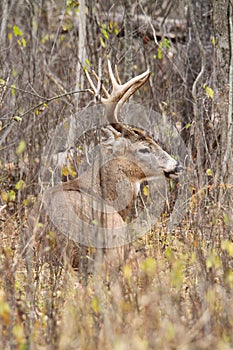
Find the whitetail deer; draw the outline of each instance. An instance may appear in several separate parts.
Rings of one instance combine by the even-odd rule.
[[[69,237],[77,243],[100,247],[111,247],[130,242],[130,237],[126,238],[127,217],[129,218],[140,190],[140,186],[142,182],[155,179],[162,174],[168,177],[177,177],[182,169],[181,165],[158,145],[151,136],[141,129],[126,125],[122,122],[121,107],[149,78],[150,74],[149,70],[133,78],[124,84],[121,85],[117,69],[114,77],[110,62],[108,60],[108,70],[113,89],[110,95],[94,71],[93,74],[101,90],[96,87],[87,71],[86,75],[91,87],[92,94],[97,97],[103,105],[106,118],[109,124],[101,128],[102,140],[99,146],[100,156],[95,159],[93,166],[91,166],[76,179],[57,185],[46,191],[44,198],[45,207],[51,221],[64,235]],[[90,233],[91,226],[98,230]],[[100,242],[98,235],[96,231],[100,232]],[[104,97],[99,94],[103,93]]]
[[[99,148],[100,156],[95,159],[94,164],[76,179],[56,186],[46,192],[47,209],[55,225],[65,233],[66,228],[69,232],[81,230],[79,219],[89,223],[93,221],[100,227],[115,229],[124,227],[125,223],[131,212],[140,189],[140,184],[146,180],[152,180],[162,174],[168,177],[177,177],[182,168],[180,164],[160,147],[145,131],[123,124],[120,115],[122,105],[147,81],[150,75],[149,70],[135,77],[124,84],[121,85],[117,69],[114,77],[110,62],[108,61],[109,76],[113,87],[110,95],[102,84],[94,71],[93,74],[105,97],[99,96],[99,92],[88,72],[86,74],[91,87],[92,94],[97,97],[104,106],[106,119],[109,124],[101,129],[103,138]],[[73,217],[66,220],[65,224],[62,224],[60,217],[64,219],[64,211],[68,215],[66,208],[76,207]],[[63,211],[56,214],[59,203],[67,203],[59,210]],[[101,214],[103,202],[105,206],[103,215]],[[80,235],[76,233],[79,241],[83,242]]]

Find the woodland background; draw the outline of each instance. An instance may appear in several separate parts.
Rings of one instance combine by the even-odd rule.
[[[171,0],[143,1],[123,0],[119,2],[107,1],[94,1],[2,0],[0,6],[0,195],[1,244],[0,249],[0,343],[2,349],[207,349],[233,349],[233,243],[232,238],[233,216],[232,189],[233,184],[232,143],[233,63],[233,21],[231,0]],[[59,122],[76,113],[90,102],[90,94],[74,92],[88,88],[84,78],[83,68],[98,70],[100,62],[105,68],[107,58],[118,65],[122,82],[150,67],[152,73],[149,84],[134,98],[162,115],[166,114],[179,131],[192,159],[194,170],[190,191],[191,195],[185,218],[171,235],[163,222],[151,232],[149,243],[142,239],[135,243],[137,250],[114,275],[107,265],[97,274],[83,276],[67,263],[58,266],[35,259],[29,267],[24,258],[21,247],[23,230],[28,211],[40,191],[38,178],[43,150]]]

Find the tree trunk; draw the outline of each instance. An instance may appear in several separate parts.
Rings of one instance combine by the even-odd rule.
[[[216,90],[217,92],[215,98],[215,112],[218,116],[222,131],[221,136],[221,172],[220,174],[221,182],[225,181],[229,181],[229,177],[232,172],[232,114],[233,92],[233,60],[232,45],[233,39],[232,4],[227,0],[212,0],[215,44],[216,48],[215,50],[216,70]]]
[[[188,19],[187,52],[187,60],[186,93],[183,123],[184,131],[183,135],[187,143],[189,140],[192,151],[194,162],[195,160],[199,185],[203,186],[205,179],[205,172],[207,168],[211,168],[210,145],[209,139],[206,137],[208,132],[208,125],[211,118],[211,106],[212,102],[210,97],[207,97],[204,87],[211,87],[212,83],[211,79],[212,65],[213,67],[212,56],[212,49],[211,38],[212,34],[211,9],[211,5],[210,0],[205,1],[199,0],[188,0],[188,6],[189,12]]]

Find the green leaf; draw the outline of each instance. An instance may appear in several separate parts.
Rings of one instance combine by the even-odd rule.
[[[85,61],[89,67],[92,67],[92,65],[89,59],[85,59]]]
[[[24,35],[23,34],[23,33],[18,26],[14,25],[13,28],[14,35],[16,36],[16,37]]]
[[[104,29],[101,29],[101,31],[105,38],[108,40],[109,38],[108,32]]]
[[[158,48],[157,53],[158,59],[161,60],[163,55],[162,52],[161,48]]]
[[[185,125],[185,128],[188,130],[192,125],[193,124],[189,123]]]
[[[106,48],[106,44],[103,38],[100,36],[100,42],[102,47],[105,48]]]
[[[24,48],[25,46],[26,48],[27,43],[25,39],[23,37],[21,41]]]
[[[206,172],[207,175],[209,176],[213,176],[213,173],[211,169],[207,169]]]
[[[22,154],[26,148],[26,144],[24,140],[21,140],[19,143],[19,144],[16,150],[16,153],[18,156]]]
[[[13,97],[15,94],[15,88],[16,86],[15,85],[11,85],[11,93]]]
[[[170,40],[168,38],[164,38],[164,46],[169,49],[171,45],[170,44]]]

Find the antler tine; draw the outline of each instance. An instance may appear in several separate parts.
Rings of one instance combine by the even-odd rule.
[[[150,75],[150,71],[148,67],[147,71],[136,77],[131,79],[129,82],[124,84],[124,85],[130,83],[131,83],[129,88],[123,96],[120,101],[122,106],[128,99],[129,99],[131,95],[135,93],[141,86],[145,84],[145,82],[149,79]]]
[[[118,70],[117,65],[115,65],[115,73],[116,79],[119,85],[120,84],[121,86],[121,79],[120,81]]]
[[[89,83],[93,91],[92,92],[93,95],[97,96],[97,89],[94,84],[90,76],[88,71],[86,70],[85,69],[85,73]]]
[[[85,73],[92,90],[90,90],[93,95],[97,97],[99,93],[98,89],[99,88],[95,86],[92,79],[91,78],[89,73],[86,69]],[[103,91],[106,98],[109,98],[109,94],[104,85],[102,84],[101,83],[101,87]],[[98,83],[100,80],[98,76],[94,70],[92,70],[92,73],[97,81]],[[104,99],[100,97],[101,102],[105,102],[102,100]]]
[[[102,89],[106,98],[109,98],[109,94],[105,87],[103,83],[102,82],[101,87]],[[100,80],[98,76],[94,70],[92,70],[92,72],[97,81],[99,81]]]
[[[110,79],[113,87],[113,92],[115,92],[119,89],[120,85],[117,81],[113,73],[112,68],[110,61],[109,59],[108,62],[108,67]],[[118,71],[117,73],[117,80],[118,78]]]
[[[128,82],[123,85],[122,86],[126,85],[130,83],[130,85],[128,89],[122,97],[116,106],[114,113],[115,115],[115,120],[118,120],[118,116],[120,115],[120,110],[125,102],[143,85],[144,85],[147,80],[148,80],[150,75],[150,71],[148,67],[147,71],[136,77],[132,79]]]

